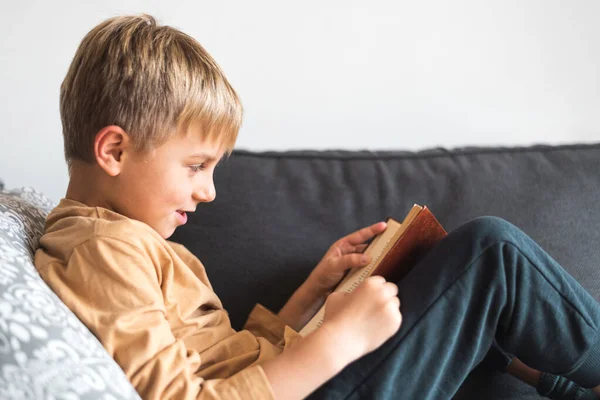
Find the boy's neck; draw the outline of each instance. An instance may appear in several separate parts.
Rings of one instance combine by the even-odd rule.
[[[100,175],[97,166],[80,162],[73,162],[71,170],[70,178],[66,193],[65,198],[85,204],[91,207],[101,207],[111,209],[109,200],[104,197],[106,184]]]

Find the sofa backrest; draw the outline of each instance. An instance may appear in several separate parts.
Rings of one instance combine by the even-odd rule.
[[[402,219],[414,203],[427,205],[448,231],[477,216],[494,215],[512,222],[536,240],[596,297],[600,300],[600,145],[571,145],[567,146],[538,146],[523,148],[469,148],[453,150],[436,149],[420,152],[317,151],[263,152],[237,151],[215,170],[216,199],[212,204],[200,204],[185,226],[179,228],[172,239],[185,245],[200,258],[216,291],[229,311],[233,325],[239,329],[255,302],[260,302],[276,312],[308,275],[331,244],[337,239],[359,228],[391,216]],[[482,396],[478,398],[503,398],[497,384],[478,389],[497,392],[496,397]],[[506,398],[525,398],[516,394],[517,389],[511,388]],[[522,387],[523,393],[531,393],[531,389]]]

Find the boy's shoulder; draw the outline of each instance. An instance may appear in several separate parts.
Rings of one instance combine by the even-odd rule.
[[[136,257],[140,256],[159,269],[173,260],[178,259],[188,266],[201,265],[197,257],[181,244],[168,241],[161,237],[159,233],[146,224],[101,207],[92,207],[67,199],[62,199],[57,206],[48,214],[45,225],[45,231],[39,241],[40,246],[36,253],[35,262],[38,269],[52,262],[58,261],[63,264],[67,264],[76,249],[95,252],[102,249]]]
[[[157,247],[168,247],[168,243],[153,229],[145,223],[132,219],[102,207],[93,207],[68,199],[62,199],[59,203],[46,217],[44,236],[39,240],[43,247],[72,249],[84,243],[108,241],[116,241],[127,244],[141,251],[151,251]]]

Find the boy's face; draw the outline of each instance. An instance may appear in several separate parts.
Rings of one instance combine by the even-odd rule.
[[[158,232],[165,239],[171,236],[177,227],[188,221],[186,213],[194,211],[198,203],[213,201],[216,195],[213,179],[213,172],[223,154],[220,143],[209,142],[200,138],[199,135],[188,134],[187,136],[179,135],[174,136],[165,143],[146,154],[132,153],[125,159],[120,173],[117,177],[115,192],[112,196],[112,204],[116,211],[131,218],[144,222]]]

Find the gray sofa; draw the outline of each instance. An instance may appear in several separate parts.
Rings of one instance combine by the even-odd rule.
[[[413,203],[426,204],[449,231],[477,215],[495,215],[506,219],[522,228],[570,271],[596,299],[600,299],[600,211],[600,144],[561,146],[536,146],[524,148],[491,148],[435,149],[419,152],[316,151],[264,152],[237,151],[216,169],[217,198],[213,203],[199,206],[186,225],[178,229],[172,239],[184,244],[203,261],[216,291],[229,311],[234,327],[240,328],[253,304],[259,301],[276,312],[308,274],[334,240],[356,229],[389,216],[402,218]],[[109,358],[103,357],[94,338],[84,330],[32,271],[31,256],[39,235],[43,216],[50,204],[28,200],[33,190],[0,194],[0,277],[15,276],[0,280],[0,398],[68,398],[114,398],[135,398]],[[456,399],[539,399],[533,389],[507,375],[490,369],[483,363],[474,370],[457,395]],[[54,334],[23,334],[23,329],[11,330],[10,323],[17,311],[23,319],[52,320]],[[56,334],[63,346],[74,341],[64,331],[70,327],[86,345],[47,360],[52,336]],[[23,304],[15,295],[15,285],[35,287],[43,296],[42,300]],[[59,385],[54,388],[50,379],[35,379],[41,366]],[[48,313],[65,315],[58,323]],[[19,394],[26,387],[31,389],[26,397]],[[113,381],[120,382],[117,391],[111,389]],[[89,349],[89,354],[82,353],[80,348]]]

